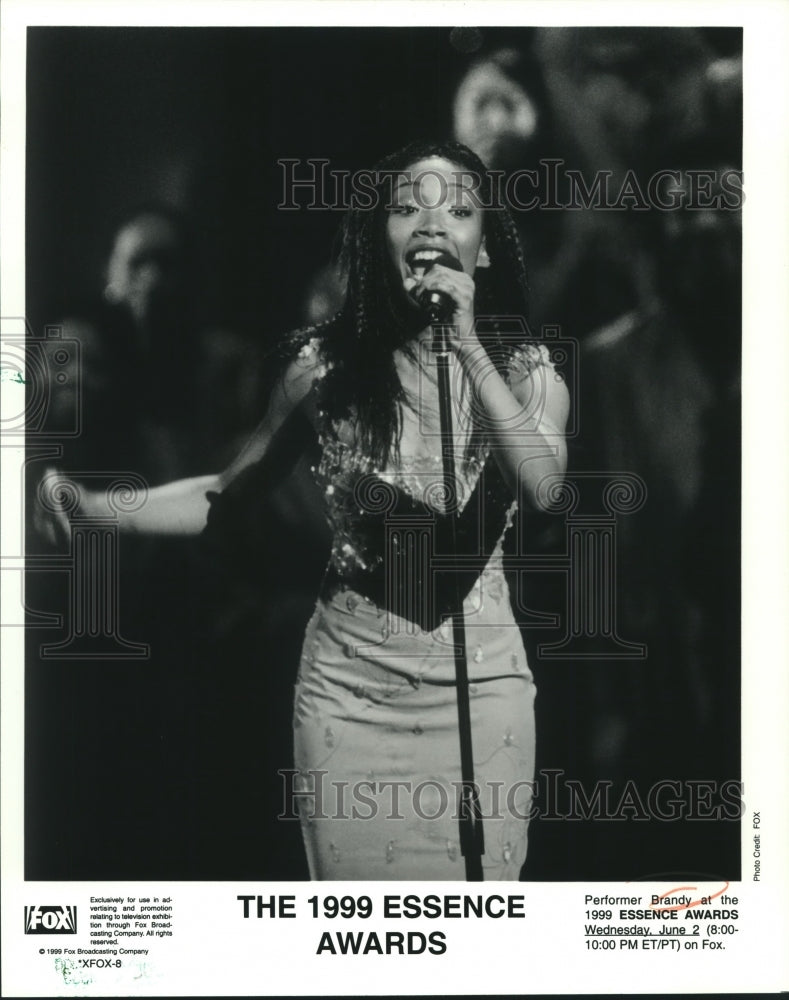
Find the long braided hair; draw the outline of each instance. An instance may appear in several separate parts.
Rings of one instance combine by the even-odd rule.
[[[424,325],[424,318],[408,306],[388,253],[384,234],[394,175],[429,157],[441,157],[480,178],[475,193],[484,207],[482,226],[491,267],[476,270],[475,315],[519,317],[526,332],[529,297],[524,259],[514,223],[506,206],[497,203],[491,176],[480,159],[467,147],[454,141],[413,143],[382,159],[369,174],[377,196],[371,208],[352,207],[345,216],[341,261],[347,285],[344,305],[333,319],[310,329],[297,331],[290,339],[291,350],[302,346],[316,335],[329,368],[320,405],[331,420],[355,417],[360,448],[382,467],[398,449],[401,426],[401,406],[407,400],[395,367],[394,350],[410,351],[413,339]],[[494,334],[493,346],[483,341],[495,365],[503,374],[517,343],[505,344]]]

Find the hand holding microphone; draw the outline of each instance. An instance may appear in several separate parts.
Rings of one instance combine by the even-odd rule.
[[[437,288],[425,287],[416,294],[416,299],[421,307],[426,313],[431,323],[446,323],[451,320],[458,304],[447,291]],[[412,271],[419,282],[423,282],[425,278],[437,264],[450,270],[463,273],[462,263],[453,255],[446,251],[442,251],[436,258],[419,261],[415,261],[412,265]]]
[[[458,357],[472,352],[480,345],[474,333],[474,308],[475,286],[472,276],[466,273],[460,260],[451,252],[444,250],[436,251],[434,257],[420,249],[412,255],[408,265],[412,276],[406,279],[405,287],[411,297],[424,313],[427,323],[443,329],[444,341]]]

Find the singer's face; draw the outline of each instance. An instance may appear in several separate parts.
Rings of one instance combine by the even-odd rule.
[[[460,260],[464,273],[473,276],[477,264],[483,233],[483,210],[477,205],[471,189],[472,181],[468,171],[441,157],[432,157],[416,162],[396,177],[393,182],[392,202],[388,209],[386,225],[386,240],[389,256],[402,282],[425,269],[425,264],[442,253],[448,253]]]

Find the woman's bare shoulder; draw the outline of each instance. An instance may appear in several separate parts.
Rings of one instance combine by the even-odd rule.
[[[509,365],[509,384],[516,399],[544,423],[549,423],[559,432],[563,432],[569,413],[570,400],[568,389],[563,376],[555,367],[548,347],[542,343],[529,342],[522,345],[514,352]]]

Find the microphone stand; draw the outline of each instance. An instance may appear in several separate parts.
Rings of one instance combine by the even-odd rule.
[[[459,815],[459,835],[461,852],[465,861],[466,881],[483,881],[482,868],[482,855],[484,851],[484,839],[478,789],[474,777],[466,637],[462,595],[459,590],[457,575],[453,573],[453,585],[451,619],[454,649],[461,766],[461,797]],[[433,338],[432,350],[437,354],[437,368],[444,493],[448,506],[457,502],[458,494],[455,471],[450,385],[448,332],[454,328],[438,321],[436,315],[431,315]],[[454,555],[457,551],[455,512],[450,511],[445,519],[447,549]]]

